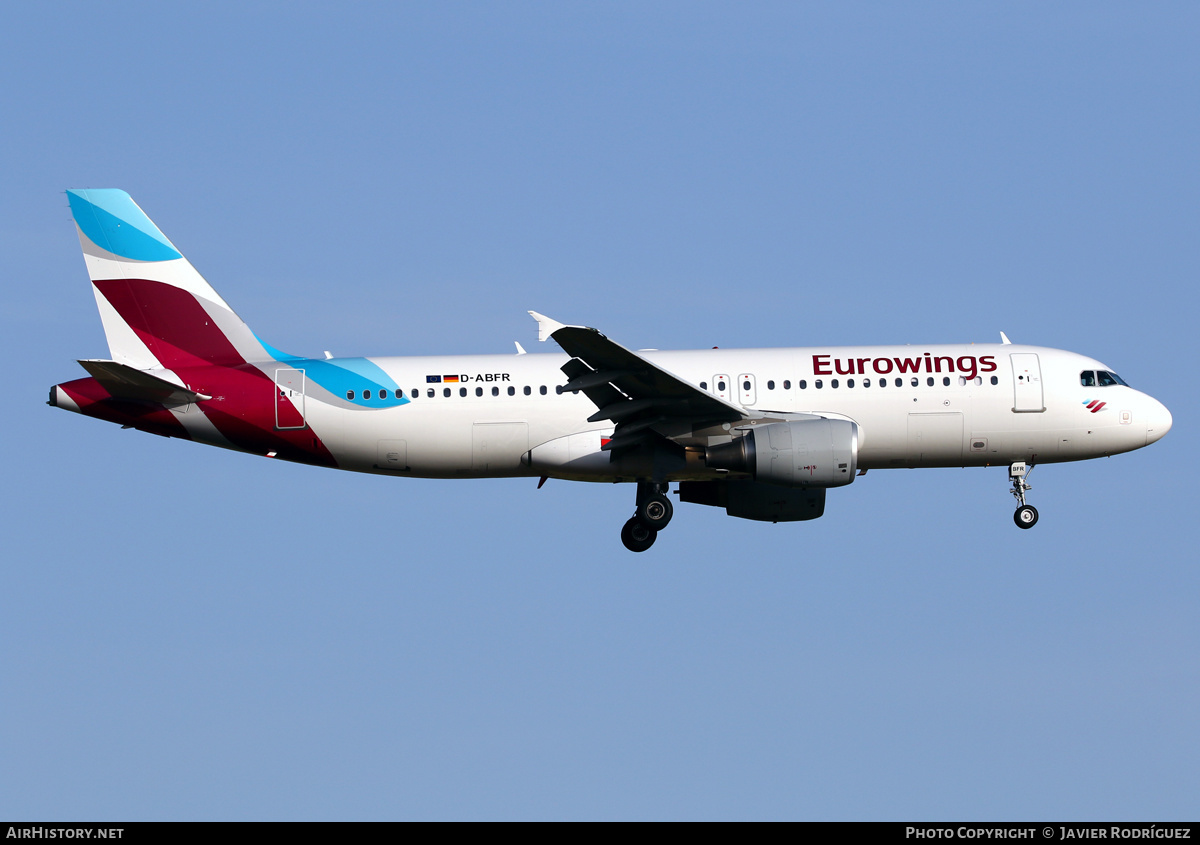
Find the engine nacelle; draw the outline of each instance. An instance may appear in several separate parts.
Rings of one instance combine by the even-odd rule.
[[[728,443],[709,447],[705,453],[708,467],[749,474],[759,483],[788,487],[825,488],[844,486],[853,482],[857,470],[858,426],[851,421],[832,419],[817,419],[774,423],[750,429],[740,438]]]

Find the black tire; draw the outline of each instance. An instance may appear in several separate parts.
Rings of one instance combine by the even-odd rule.
[[[624,525],[621,531],[621,539],[626,548],[633,552],[643,552],[650,548],[654,543],[657,537],[657,531],[644,525],[638,517],[632,517]]]
[[[637,509],[637,517],[646,527],[659,532],[668,525],[673,515],[673,505],[667,496],[657,493],[648,497]]]
[[[1017,526],[1023,529],[1028,529],[1034,526],[1037,522],[1039,517],[1036,508],[1028,505],[1017,508],[1014,514],[1014,521]]]

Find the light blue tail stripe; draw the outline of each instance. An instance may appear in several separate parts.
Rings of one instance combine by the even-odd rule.
[[[165,236],[141,210],[127,193],[118,189],[84,189],[66,191],[75,221],[86,236],[100,248],[127,259],[139,261],[160,261],[177,259],[182,257]]]

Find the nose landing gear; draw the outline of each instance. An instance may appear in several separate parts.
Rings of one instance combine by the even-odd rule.
[[[626,548],[634,552],[641,552],[650,548],[656,540],[658,532],[668,525],[673,515],[673,506],[667,495],[668,485],[664,483],[638,482],[635,514],[624,525],[621,532],[621,539]]]
[[[1009,476],[1013,484],[1011,492],[1018,502],[1018,507],[1014,514],[1014,523],[1024,530],[1032,527],[1038,522],[1038,511],[1032,506],[1026,504],[1025,494],[1033,488],[1024,481],[1033,467],[1023,462],[1017,462],[1010,465]]]

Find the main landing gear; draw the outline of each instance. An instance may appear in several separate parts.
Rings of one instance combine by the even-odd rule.
[[[673,506],[667,495],[668,485],[664,483],[638,482],[635,514],[622,526],[621,539],[626,548],[634,552],[642,552],[650,548],[657,538],[657,533],[668,525],[673,515]]]
[[[1017,526],[1024,529],[1032,528],[1038,521],[1038,511],[1032,506],[1026,504],[1025,493],[1033,488],[1024,481],[1034,466],[1021,462],[1017,462],[1010,465],[1009,476],[1013,486],[1010,492],[1017,500],[1019,505],[1014,514],[1014,521]]]

